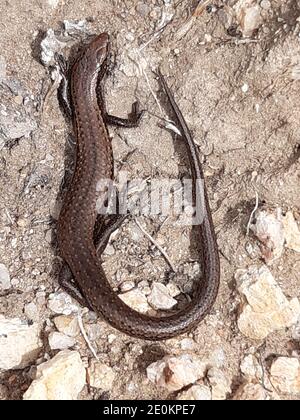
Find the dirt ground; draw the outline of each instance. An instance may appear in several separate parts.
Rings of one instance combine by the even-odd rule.
[[[300,64],[299,25],[296,20],[300,15],[299,1],[274,0],[264,16],[264,22],[250,40],[243,42],[239,35],[226,30],[226,11],[205,9],[183,34],[187,20],[195,9],[197,2],[152,0],[148,2],[133,0],[96,1],[92,0],[61,0],[55,9],[42,0],[3,0],[0,6],[1,55],[7,63],[6,75],[15,84],[13,89],[0,85],[0,106],[27,118],[36,123],[30,135],[2,144],[0,155],[0,260],[8,269],[16,292],[0,296],[0,312],[7,317],[25,318],[24,305],[34,300],[38,290],[46,290],[47,296],[58,289],[58,271],[61,263],[55,237],[59,190],[65,173],[65,149],[71,133],[61,112],[55,91],[44,99],[51,85],[48,71],[39,61],[39,45],[44,33],[50,28],[59,29],[62,21],[88,18],[94,34],[106,31],[111,34],[115,64],[105,86],[109,112],[124,116],[136,98],[147,111],[137,129],[122,129],[110,127],[117,170],[126,170],[134,177],[176,178],[187,170],[183,147],[159,123],[160,111],[149,88],[158,94],[158,85],[151,70],[160,67],[166,76],[197,143],[204,167],[221,258],[221,289],[213,310],[195,331],[189,334],[196,342],[194,353],[203,358],[222,349],[225,355],[224,370],[231,381],[233,392],[241,381],[240,362],[249,351],[259,353],[266,368],[272,355],[290,355],[299,349],[299,344],[292,341],[288,331],[275,332],[263,343],[252,342],[244,337],[237,328],[237,315],[239,299],[234,280],[236,270],[260,262],[260,254],[249,256],[245,246],[250,242],[255,245],[255,238],[246,236],[246,227],[258,193],[259,201],[271,209],[278,207],[293,211],[296,219],[300,217],[299,187],[300,107],[299,82],[291,77],[293,66]],[[123,335],[98,319],[99,332],[95,344],[100,360],[118,370],[118,378],[109,394],[87,389],[80,394],[82,399],[102,398],[109,399],[164,399],[169,393],[147,382],[145,371],[146,366],[168,354],[182,354],[181,337],[157,343],[142,342]],[[120,230],[113,255],[105,254],[105,269],[115,288],[126,280],[168,283],[170,279],[169,267],[146,238],[140,237],[134,221],[130,220]],[[195,264],[188,230],[164,224],[160,217],[151,219],[141,218],[143,225],[167,251],[178,270],[173,280],[178,284],[189,285]],[[287,297],[300,297],[300,255],[286,250],[284,254],[272,267],[272,271]],[[31,381],[28,369],[0,374],[6,391],[4,399],[19,398]],[[157,37],[153,37],[165,13],[173,16]],[[148,79],[137,69],[135,50],[145,45],[139,57]],[[78,349],[84,358],[91,358],[89,350],[82,341]],[[40,320],[46,324],[53,314],[45,307]],[[112,345],[107,338],[112,333],[117,337]],[[45,337],[45,353],[54,354],[47,346]],[[214,6],[222,6],[225,2],[215,1]],[[25,106],[22,98],[28,98]]]

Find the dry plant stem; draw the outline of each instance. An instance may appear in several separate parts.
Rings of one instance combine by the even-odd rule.
[[[252,212],[251,213],[247,226],[247,236],[249,235],[250,229],[250,228],[254,215],[258,208],[259,203],[259,199],[257,191],[256,194],[256,201],[255,206]]]
[[[98,362],[99,360],[99,359],[94,348],[93,347],[89,339],[84,327],[82,318],[81,314],[78,314],[77,318],[80,330],[86,342],[88,347],[93,355]]]
[[[135,217],[135,222],[144,235],[149,239],[152,243],[160,252],[163,256],[166,261],[174,273],[177,271],[175,267],[171,261],[167,254],[163,249],[154,239],[141,225]]]

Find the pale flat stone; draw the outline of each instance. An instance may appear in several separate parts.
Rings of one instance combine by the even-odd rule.
[[[105,249],[103,253],[103,255],[109,256],[113,256],[115,253],[115,249],[113,245],[112,244],[108,244]]]
[[[166,286],[168,290],[170,296],[174,298],[175,297],[179,295],[181,293],[180,290],[176,284],[172,282],[171,282],[166,285]]]
[[[129,291],[135,288],[135,283],[132,281],[124,281],[120,286],[120,290],[124,293]]]
[[[176,399],[179,400],[197,400],[201,401],[212,400],[212,396],[211,391],[209,387],[204,385],[194,385],[191,387],[186,391],[181,392],[177,397]]]
[[[67,349],[74,346],[76,343],[75,339],[62,333],[58,332],[52,332],[51,334],[50,332],[48,339],[49,345],[52,350],[62,350]]]
[[[25,305],[24,309],[24,313],[28,319],[33,321],[38,322],[40,318],[40,316],[38,308],[35,302],[30,302],[29,304]]]
[[[258,29],[262,23],[261,10],[260,6],[257,4],[257,0],[239,0],[235,6],[236,13],[237,19],[240,25],[244,37],[250,37],[253,35],[254,31]]]
[[[148,303],[146,296],[138,289],[134,289],[127,292],[118,296],[123,300],[124,304],[125,303],[130,307],[142,313],[146,313],[151,309]]]
[[[271,367],[271,375],[270,379],[273,385],[277,390],[279,392],[286,394],[300,395],[300,361],[296,358],[281,357],[274,361]]]
[[[63,315],[59,316],[54,319],[54,323],[58,331],[71,337],[75,337],[79,335],[80,334],[80,330],[77,318],[75,317]]]
[[[226,360],[226,356],[224,351],[222,348],[218,348],[216,349],[210,353],[209,360],[209,362],[210,366],[214,366],[215,367],[220,368],[224,366]]]
[[[217,368],[211,368],[208,372],[207,376],[210,384],[211,386],[212,396],[212,400],[226,400],[227,396],[227,395],[231,393],[231,384],[230,380],[226,377],[223,371]]]
[[[118,337],[114,334],[109,334],[107,338],[109,344],[112,344],[117,338]]]
[[[86,384],[86,371],[78,352],[74,351],[64,350],[59,353],[51,360],[37,367],[36,379],[32,383],[22,398],[25,400],[76,400],[78,395]]]
[[[291,69],[290,74],[291,79],[295,81],[299,81],[300,79],[300,65],[298,64],[294,64],[296,65],[293,65]]]
[[[154,309],[159,310],[166,310],[170,309],[175,306],[177,302],[174,298],[170,296],[168,288],[164,285],[160,283],[154,282],[152,285],[151,293],[148,297],[148,301],[149,303]]]
[[[61,314],[69,316],[73,313],[78,313],[79,311],[79,304],[72,299],[67,293],[63,292],[56,292],[58,293],[53,293],[50,297],[48,302],[48,306],[51,311],[57,314]]]
[[[283,252],[284,248],[285,237],[284,230],[281,213],[281,209],[277,209],[276,213],[271,213],[264,210],[258,211],[255,216],[256,223],[251,225],[250,228],[261,243],[261,247],[262,255],[264,259],[267,264],[272,264],[276,259],[280,258]]]
[[[250,380],[256,379],[260,381],[263,376],[263,370],[256,357],[252,355],[249,355],[245,357],[240,366],[241,371],[246,378]]]
[[[300,233],[298,225],[294,218],[293,214],[292,212],[288,212],[285,217],[283,217],[284,234],[285,236],[286,243],[286,247],[295,251],[299,253],[300,251]]]
[[[0,121],[1,131],[5,138],[10,139],[17,139],[23,137],[29,137],[32,131],[36,130],[37,126],[37,122],[25,114],[17,114],[13,112],[9,112],[6,116],[0,113]]]
[[[114,372],[112,368],[102,363],[93,360],[90,365],[88,369],[88,381],[89,385],[98,389],[101,389],[105,391],[108,391],[112,389],[116,374]]]
[[[283,328],[290,327],[296,323],[300,315],[300,304],[297,298],[288,301],[269,270],[266,266],[258,267],[253,266],[246,270],[238,270],[236,277],[238,289],[241,294],[245,297],[245,301],[242,306],[242,311],[238,321],[238,326],[241,332],[246,336],[255,340],[264,340],[270,333]]]
[[[181,349],[185,351],[192,350],[194,349],[196,344],[194,340],[191,338],[183,338],[180,343]]]
[[[143,280],[138,283],[137,288],[146,296],[150,295],[151,291],[151,289],[148,281],[147,280]]]
[[[170,391],[175,391],[179,390],[185,386],[193,384],[198,380],[203,378],[207,368],[207,364],[191,355],[185,354],[177,357],[167,356],[160,360],[151,364],[147,369],[147,376],[149,380],[159,386],[167,388]]]
[[[238,389],[234,396],[233,400],[259,400],[257,401],[266,400],[270,400],[270,396],[268,392],[259,384],[250,383],[246,383],[242,385],[238,388]]]
[[[37,357],[42,346],[42,343],[39,336],[40,334],[40,326],[36,323],[30,325],[18,318],[10,319],[5,318],[3,315],[0,315],[0,369],[8,370],[11,369],[22,369],[30,365]]]

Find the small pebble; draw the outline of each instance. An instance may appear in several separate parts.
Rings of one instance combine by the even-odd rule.
[[[178,287],[175,283],[169,282],[166,286],[171,297],[173,297],[173,298],[177,296],[181,293],[179,288]]]
[[[194,384],[198,380],[204,378],[207,367],[207,364],[192,355],[184,354],[178,357],[166,356],[160,360],[149,365],[147,369],[147,376],[150,381],[158,386],[166,388],[170,391],[176,391],[188,385]]]
[[[220,368],[224,366],[226,358],[224,351],[222,348],[217,348],[217,349],[213,351],[210,355],[209,362],[210,360],[211,365],[216,366],[214,367]]]
[[[14,102],[18,105],[22,105],[23,103],[23,97],[20,95],[18,95],[14,97]]]
[[[242,91],[243,93],[247,93],[249,90],[249,86],[246,82],[242,87]]]
[[[80,334],[80,330],[77,318],[75,317],[62,315],[55,318],[54,319],[54,323],[58,331],[71,337],[75,337],[79,335]]]
[[[196,344],[193,339],[189,338],[184,338],[180,343],[181,349],[184,350],[188,351],[189,350],[193,350],[195,348],[195,344]]]
[[[193,386],[189,388],[189,389],[178,394],[179,395],[175,398],[178,400],[182,400],[189,401],[193,400],[206,401],[212,400],[212,396],[211,391],[209,387],[204,385],[193,385]]]
[[[36,302],[30,302],[29,304],[25,305],[24,310],[24,312],[27,318],[32,321],[39,321],[40,317],[40,315],[36,304],[34,303]]]
[[[262,0],[260,3],[261,8],[265,10],[269,10],[271,7],[271,2],[268,0]]]
[[[50,229],[46,231],[45,236],[45,240],[48,241],[46,242],[50,244],[52,243],[52,239],[53,231]]]
[[[123,282],[120,286],[121,293],[122,292],[127,292],[131,290],[135,287],[135,283],[132,281],[127,281]]]
[[[261,9],[258,4],[254,4],[257,2],[250,0],[239,0],[235,5],[236,17],[238,22],[240,26],[244,37],[251,37],[254,33],[260,26],[262,22]]]
[[[145,313],[149,311],[150,307],[147,300],[146,296],[138,289],[134,289],[126,293],[119,295],[120,298],[130,307],[142,313]]]
[[[291,211],[287,212],[287,213],[283,219],[284,235],[285,237],[286,247],[293,250],[294,251],[300,253],[300,231],[297,223]]]
[[[255,380],[260,381],[263,376],[263,370],[261,365],[257,359],[257,358],[252,355],[247,355],[241,363],[240,367],[241,371],[247,380],[252,381],[250,380]]]
[[[11,282],[9,272],[5,265],[4,264],[0,264],[0,290],[6,290],[10,289],[11,285]]]
[[[135,38],[134,34],[133,34],[129,32],[129,33],[126,34],[125,39],[130,42],[133,42]]]
[[[117,337],[113,334],[109,334],[108,337],[108,343],[111,344],[115,341]]]
[[[112,244],[108,244],[105,249],[104,251],[104,255],[111,256],[113,256],[115,253],[115,249],[113,245]]]
[[[49,345],[52,350],[64,350],[74,346],[76,342],[73,338],[62,333],[57,332],[53,332],[49,335],[48,339]]]
[[[112,368],[102,363],[93,360],[90,365],[87,372],[87,376],[89,385],[95,388],[105,390],[103,391],[108,391],[112,389],[114,380],[116,376]]]
[[[147,296],[151,293],[151,289],[148,282],[149,281],[143,280],[142,281],[138,283],[138,289],[146,296]]]
[[[130,225],[130,229],[129,233],[132,240],[132,241],[137,242],[141,242],[143,240],[144,236],[142,232],[136,224],[135,224],[131,226]]]
[[[63,292],[57,292],[51,295],[50,294],[50,298],[48,302],[48,306],[51,311],[57,314],[70,315],[73,313],[77,313],[79,309],[78,305],[67,293]]]
[[[22,228],[28,227],[29,223],[28,219],[20,218],[17,221],[17,225]]]
[[[54,201],[50,203],[50,207],[49,211],[51,216],[54,220],[58,220],[62,204],[62,203],[55,200],[56,201]]]
[[[287,394],[298,395],[299,397],[300,391],[300,363],[298,358],[280,357],[274,361],[271,367],[271,377],[270,379],[274,387],[280,392]]]
[[[42,306],[46,304],[46,293],[44,291],[40,291],[36,293],[36,301],[38,305]]]
[[[138,6],[137,4],[136,9],[137,13],[143,17],[144,17],[148,14],[149,14],[150,9],[148,5],[144,3],[138,3]]]
[[[170,309],[176,305],[177,301],[173,298],[170,295],[168,290],[166,286],[160,283],[154,282],[152,286],[151,294],[148,297],[148,301],[151,306],[155,309],[164,310]]]

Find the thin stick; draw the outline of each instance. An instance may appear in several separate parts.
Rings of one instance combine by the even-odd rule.
[[[160,29],[152,35],[152,37],[145,43],[139,48],[139,51],[142,51],[143,50],[154,40],[162,33],[164,29],[167,25],[164,26],[164,27]]]
[[[256,194],[256,201],[255,206],[250,216],[247,226],[247,236],[249,235],[250,229],[250,228],[254,215],[258,208],[259,203],[259,199],[257,191],[255,194]]]
[[[6,215],[10,223],[13,224],[14,223],[12,217],[11,217],[9,212],[7,208],[5,206],[5,209]]]
[[[80,330],[86,342],[88,347],[98,362],[99,360],[99,359],[94,348],[93,347],[88,337],[84,327],[82,318],[81,314],[78,314],[77,318]]]
[[[163,115],[163,111],[159,101],[154,91],[151,86],[149,79],[145,70],[138,60],[137,62],[140,70],[140,71],[143,75],[144,76],[149,89],[151,94],[155,100],[156,103],[159,109],[161,114]],[[137,53],[140,59],[142,59],[143,58],[139,50],[136,50]],[[146,60],[147,64],[148,68],[149,66],[149,65],[146,59],[144,58]]]
[[[152,243],[160,252],[163,256],[166,261],[174,273],[177,271],[175,267],[171,261],[167,254],[163,249],[154,239],[141,225],[135,217],[135,222],[144,235],[149,239]]]

